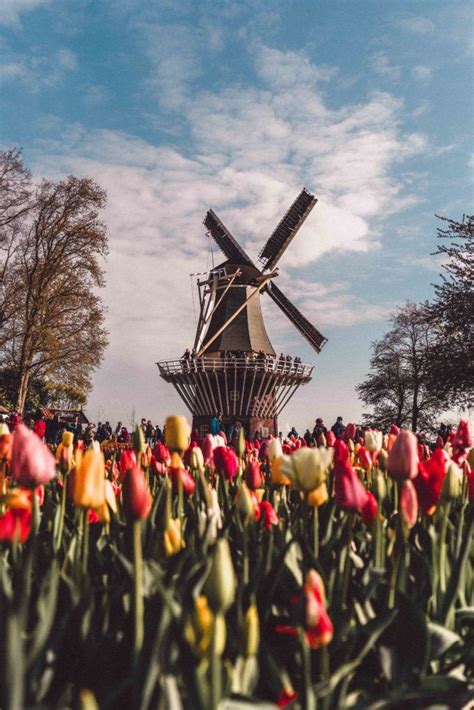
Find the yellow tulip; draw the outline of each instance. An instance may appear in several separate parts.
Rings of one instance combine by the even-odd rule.
[[[169,557],[172,556],[180,551],[184,545],[181,532],[181,522],[179,519],[171,518],[165,531],[163,537],[163,545],[165,556]]]
[[[282,457],[273,460],[271,464],[271,480],[274,485],[290,485],[290,481],[281,471]]]
[[[190,647],[201,655],[205,655],[209,648],[211,642],[214,619],[214,615],[210,609],[207,600],[205,596],[198,596],[195,600],[195,606],[194,610],[187,620],[184,629],[184,635]]]
[[[76,470],[74,478],[73,497],[74,504],[79,507],[88,508],[100,508],[105,503],[105,464],[103,454],[92,449],[88,449],[81,458],[79,466],[76,466]]]
[[[68,431],[64,431],[62,435],[62,443],[64,447],[73,446],[74,436],[73,432]]]
[[[171,450],[183,452],[188,448],[190,435],[190,427],[186,418],[182,416],[171,416],[166,419],[165,428],[165,445]]]
[[[314,507],[319,507],[326,503],[328,499],[328,493],[327,486],[325,482],[323,482],[315,489],[308,494],[308,504]]]

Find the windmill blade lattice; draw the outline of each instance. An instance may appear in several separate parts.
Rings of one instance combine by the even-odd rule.
[[[273,269],[285,251],[311,211],[318,200],[304,188],[303,189],[286,213],[271,235],[260,253],[259,257],[263,270]]]
[[[280,308],[308,342],[319,353],[327,340],[308,320],[293,304],[272,281],[267,287],[267,291],[271,298]]]
[[[245,264],[253,266],[252,262],[245,252],[238,243],[213,210],[209,210],[205,216],[204,224],[218,245],[221,250],[231,262],[239,264]]]

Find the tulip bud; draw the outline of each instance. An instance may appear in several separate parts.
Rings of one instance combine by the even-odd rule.
[[[382,432],[376,430],[370,429],[365,432],[364,439],[364,443],[365,447],[368,452],[373,453],[379,451],[382,447]]]
[[[387,461],[387,468],[391,477],[397,480],[413,479],[417,476],[418,472],[417,440],[414,434],[408,430],[402,430],[398,435],[390,450]]]
[[[249,489],[254,490],[260,488],[263,484],[263,478],[258,461],[252,460],[248,463],[246,471],[245,480],[247,485]]]
[[[378,508],[377,501],[373,494],[369,491],[367,494],[367,499],[364,505],[361,510],[361,516],[362,520],[366,526],[371,526],[375,522],[377,514]]]
[[[325,438],[325,444],[321,444],[329,447],[333,447],[335,443],[336,439],[336,437],[334,433],[330,430],[329,430]],[[323,433],[321,436],[324,437]]]
[[[357,428],[355,424],[353,423],[348,423],[344,431],[343,437],[346,441],[350,440],[354,441],[355,438],[357,433]]]
[[[13,435],[13,440],[11,457],[10,472],[12,477],[19,485],[27,487],[33,487],[47,484],[56,474],[56,466],[55,459],[45,444],[31,431],[24,425],[20,423],[17,426]]]
[[[135,452],[131,450],[127,449],[122,452],[119,463],[120,475],[120,480],[123,480],[127,472],[133,468],[137,464],[137,460]]]
[[[240,458],[244,458],[246,451],[245,433],[243,427],[242,426],[239,431],[239,434],[236,449],[237,456]]]
[[[103,454],[97,452],[92,449],[88,449],[80,459],[80,465],[76,464],[76,468],[73,483],[73,501],[76,506],[84,508],[98,508],[104,504],[105,500],[105,464]]]
[[[188,619],[184,628],[184,635],[186,640],[192,649],[202,656],[206,654],[210,646],[214,621],[214,616],[209,607],[207,600],[205,596],[198,596],[195,600],[195,607],[193,612]]]
[[[406,479],[402,484],[400,500],[400,511],[403,521],[409,530],[416,524],[418,514],[418,498],[414,486],[410,479]]]
[[[190,436],[190,427],[187,420],[184,416],[171,416],[166,419],[165,428],[165,445],[171,450],[183,452],[188,448]]]
[[[298,489],[308,493],[315,489],[326,479],[327,471],[333,459],[333,449],[315,448],[302,448],[295,452],[290,456],[283,456],[281,470]]]
[[[204,471],[204,457],[201,448],[198,446],[193,448],[190,457],[190,465],[191,469],[199,471]]]
[[[257,608],[255,604],[251,604],[246,612],[243,623],[243,644],[242,655],[246,658],[257,655],[260,641],[260,626],[258,612]]]
[[[237,490],[235,501],[236,499],[237,508],[241,516],[245,521],[250,522],[254,520],[254,502],[250,490],[244,482]]]
[[[151,509],[152,501],[143,470],[137,465],[130,470],[126,474],[123,485],[123,490],[122,494],[125,514],[131,520],[138,520],[148,517]]]
[[[0,423],[0,460],[9,460],[11,456],[12,436],[10,432],[9,427],[4,423]]]
[[[163,537],[163,545],[165,556],[168,557],[178,553],[184,546],[184,541],[181,532],[181,521],[178,519],[171,518],[165,531]]]
[[[137,424],[134,431],[133,436],[133,446],[138,458],[145,449],[145,442],[143,430],[141,426]]]
[[[62,434],[62,443],[64,447],[73,446],[74,436],[73,432],[69,431],[64,431]]]
[[[280,459],[283,453],[280,438],[276,437],[269,440],[268,451],[268,458],[271,463],[276,459]]]
[[[386,471],[387,460],[388,458],[388,453],[385,449],[381,449],[378,454],[377,463],[378,467],[383,471]]]
[[[375,477],[375,486],[374,486],[376,497],[379,502],[383,502],[386,496],[387,489],[386,485],[386,481],[384,475],[379,472]]]
[[[442,489],[442,497],[446,500],[455,500],[461,493],[462,489],[463,475],[461,469],[452,460],[448,465],[444,479]]]
[[[221,612],[225,614],[234,601],[236,590],[236,579],[229,544],[226,538],[222,538],[218,540],[215,548],[211,566],[209,573],[203,588],[203,592],[207,597],[212,610],[216,613]]]

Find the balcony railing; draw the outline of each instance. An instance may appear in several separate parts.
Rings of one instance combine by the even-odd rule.
[[[188,373],[207,372],[256,370],[267,373],[276,373],[284,375],[295,375],[304,379],[311,377],[314,366],[291,360],[268,356],[264,358],[256,356],[232,357],[223,358],[206,357],[196,358],[184,358],[157,362],[161,375],[165,377]]]

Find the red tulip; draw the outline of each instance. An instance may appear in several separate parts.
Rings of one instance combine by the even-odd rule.
[[[135,451],[130,449],[125,449],[122,453],[120,458],[119,465],[120,472],[119,479],[122,482],[124,479],[126,474],[137,464],[137,460]]]
[[[298,696],[296,692],[292,690],[287,688],[283,688],[278,699],[276,703],[277,707],[283,708],[289,705],[294,703]]]
[[[348,423],[344,431],[343,438],[346,442],[350,439],[354,441],[355,437],[356,437],[357,429],[356,425],[353,423]]]
[[[341,439],[337,439],[334,445],[334,464],[340,463],[344,463],[349,462],[349,450],[346,443],[344,443]]]
[[[454,444],[455,447],[464,449],[472,447],[472,438],[469,427],[469,423],[465,420],[460,420],[457,431],[455,435]]]
[[[393,424],[392,424],[389,431],[389,434],[396,436],[400,433],[400,429],[397,425]]]
[[[247,485],[249,489],[254,490],[262,487],[263,483],[263,477],[260,468],[260,464],[256,460],[252,460],[248,463],[245,475],[245,480]]]
[[[165,464],[169,463],[171,456],[169,449],[161,442],[157,442],[154,448],[152,453],[156,460],[160,463]]]
[[[266,501],[262,501],[259,507],[262,518],[262,523],[264,528],[269,531],[272,525],[278,525],[279,521],[278,516],[273,507],[270,503]]]
[[[125,512],[128,518],[132,520],[139,520],[147,517],[151,509],[152,500],[143,471],[137,464],[126,473],[123,485],[123,503]]]
[[[372,466],[372,459],[370,455],[365,446],[361,446],[357,453],[357,457],[359,466],[365,470],[369,470]]]
[[[31,532],[31,508],[26,509],[12,508],[6,511],[0,518],[0,541],[6,541],[13,542],[17,538],[20,543],[26,542]]]
[[[470,470],[467,475],[468,487],[468,499],[471,504],[473,504],[474,502],[474,470]]]
[[[418,515],[418,501],[415,489],[412,481],[408,479],[403,482],[401,491],[400,502],[400,512],[404,521],[408,528],[412,528],[416,523]]]
[[[444,441],[443,439],[439,434],[438,437],[437,436],[435,447],[441,449],[444,447]]]
[[[343,463],[337,463],[334,467],[334,490],[337,505],[345,510],[360,512],[367,503],[367,499],[368,495],[367,491],[357,475],[348,462]]]
[[[378,508],[378,504],[376,499],[374,495],[369,491],[367,493],[367,499],[364,505],[361,510],[361,518],[365,525],[369,527],[373,525],[376,519]]]
[[[213,454],[214,456],[214,464],[220,475],[224,475],[225,479],[232,481],[238,471],[239,465],[237,456],[234,450],[223,446],[215,447]]]
[[[195,490],[195,482],[192,476],[187,469],[170,467],[169,470],[174,491],[176,492],[178,490],[179,482],[179,478],[181,478],[183,490],[186,495],[192,495]]]
[[[90,509],[87,511],[88,517],[88,521],[90,524],[94,524],[99,522],[99,517],[97,511],[94,509]]]
[[[24,425],[20,423],[16,428],[13,436],[12,455],[10,466],[10,471],[11,475],[19,485],[29,487],[35,487],[39,485],[46,484],[56,476],[56,462],[54,457],[44,443],[30,430]]]
[[[411,431],[406,430],[402,430],[396,438],[390,450],[387,460],[387,469],[391,477],[397,480],[414,479],[418,473],[417,439]]]
[[[418,475],[414,480],[414,484],[421,509],[426,513],[430,512],[438,502],[441,494],[442,486],[446,472],[447,456],[443,449],[437,448],[434,452],[431,459],[427,461],[420,462]]]
[[[326,443],[327,447],[334,447],[336,440],[335,434],[330,430],[329,430],[326,435]]]

